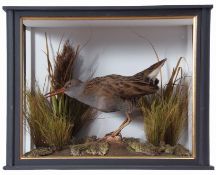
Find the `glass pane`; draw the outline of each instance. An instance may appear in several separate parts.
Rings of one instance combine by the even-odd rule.
[[[23,158],[64,157],[68,158],[81,157],[123,157],[132,158],[136,157],[149,158],[167,157],[172,158],[191,158],[194,152],[193,123],[193,101],[194,83],[193,52],[195,48],[193,38],[193,18],[166,19],[152,18],[118,19],[58,19],[25,19],[23,22],[25,26],[25,75],[24,97],[23,105],[24,109],[23,124]]]

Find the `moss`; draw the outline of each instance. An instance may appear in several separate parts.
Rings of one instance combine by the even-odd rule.
[[[163,142],[158,146],[154,146],[153,144],[147,142],[143,143],[138,139],[132,138],[123,138],[124,141],[127,145],[127,149],[132,152],[141,153],[148,156],[169,156],[186,157],[190,157],[191,155],[189,151],[183,146],[179,144],[172,146]]]
[[[49,148],[38,148],[34,149],[29,152],[25,153],[24,156],[29,158],[34,157],[46,156],[51,155],[54,151],[54,150],[48,147]]]
[[[89,155],[97,155],[101,156],[105,155],[108,151],[109,150],[109,146],[107,142],[97,142],[99,143],[90,144],[88,148],[85,152]]]
[[[158,149],[161,154],[170,154],[170,155],[174,154],[174,151],[175,147],[174,147],[169,144],[165,144],[165,142],[161,142],[158,148]]]
[[[89,141],[91,142],[86,142],[82,144],[72,145],[70,146],[71,154],[71,155],[75,156],[88,155],[98,156],[102,156],[106,155],[109,149],[109,144],[107,142],[103,141]]]
[[[130,151],[134,152],[143,153],[143,154],[151,156],[158,155],[158,152],[157,147],[156,147],[153,145],[149,143],[142,143],[138,140],[140,139],[128,138],[126,139],[124,139],[124,141],[127,145],[127,149]]]
[[[176,156],[185,157],[190,157],[191,155],[189,151],[189,150],[186,149],[186,148],[179,144],[178,144],[175,146],[174,153]]]

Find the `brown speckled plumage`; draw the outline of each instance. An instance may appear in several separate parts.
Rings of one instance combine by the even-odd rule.
[[[158,89],[158,85],[150,85],[150,82],[144,82],[143,80],[139,81],[138,79],[134,80],[133,81],[133,76],[128,77],[119,75],[112,74],[107,76],[95,78],[85,83],[85,88],[83,92],[83,96],[84,95],[94,94],[96,92],[99,96],[99,94],[103,95],[105,94],[111,96],[117,96],[123,99],[128,99],[144,95],[149,94],[155,93]]]
[[[71,80],[65,84],[64,88],[52,93],[47,94],[47,97],[63,92],[67,95],[80,101],[86,104],[103,112],[111,112],[120,111],[126,114],[127,118],[121,125],[117,130],[112,133],[112,137],[118,135],[123,128],[129,124],[131,120],[130,115],[133,109],[133,105],[135,100],[140,97],[146,95],[155,93],[159,89],[157,85],[159,81],[156,77],[164,63],[167,60],[165,59],[154,64],[148,68],[143,71],[131,76],[125,76],[113,74],[101,77],[97,77],[91,80],[84,82],[79,81],[81,80]]]

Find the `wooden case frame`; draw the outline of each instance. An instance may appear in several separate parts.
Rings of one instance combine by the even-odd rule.
[[[209,165],[209,67],[210,61],[209,57],[210,33],[210,13],[212,6],[210,5],[196,5],[194,6],[157,6],[123,7],[3,7],[7,14],[7,159],[5,169],[213,169],[213,167]],[[151,18],[160,16],[163,18],[186,16],[191,16],[196,17],[197,21],[196,44],[195,77],[196,81],[195,86],[195,106],[195,134],[194,136],[196,141],[194,146],[196,151],[195,156],[191,159],[167,159],[163,158],[157,159],[148,159],[106,158],[101,159],[97,158],[91,159],[36,159],[22,159],[20,156],[20,134],[21,136],[20,127],[21,123],[20,116],[21,110],[20,104],[22,103],[21,94],[22,90],[21,81],[23,77],[22,72],[22,64],[21,60],[24,56],[22,51],[24,42],[23,34],[23,30],[25,27],[22,22],[22,18],[56,18],[56,19],[64,17],[82,17],[95,18],[102,17],[106,18],[121,17],[127,17],[131,18],[140,17],[147,17]]]

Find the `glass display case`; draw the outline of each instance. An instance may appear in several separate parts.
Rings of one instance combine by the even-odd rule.
[[[208,131],[209,97],[209,34],[211,5],[204,6],[174,6],[118,7],[3,7],[7,14],[8,76],[7,164],[4,169],[77,169],[107,168],[116,169],[120,168],[143,169],[214,169],[209,164],[209,135]]]

